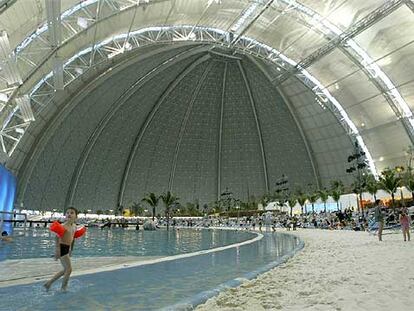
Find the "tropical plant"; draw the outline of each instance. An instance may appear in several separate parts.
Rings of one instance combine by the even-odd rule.
[[[404,177],[404,184],[407,189],[411,192],[412,196],[412,200],[414,201],[414,175],[412,171],[411,172],[412,168],[410,171],[407,171]]]
[[[318,192],[319,197],[324,204],[324,212],[326,215],[326,203],[329,197],[329,193],[326,189],[325,187],[324,189],[320,189]]]
[[[296,195],[292,194],[290,194],[287,201],[289,205],[290,209],[290,215],[292,218],[293,214],[293,208],[296,204],[297,203],[297,199]]]
[[[371,174],[367,174],[365,179],[366,185],[365,190],[373,196],[373,200],[375,203],[376,199],[377,201],[376,194],[380,188],[380,184],[379,183],[374,176],[374,175]]]
[[[178,199],[180,199],[174,195],[169,191],[167,191],[167,192],[161,195],[160,197],[164,204],[166,209],[165,212],[167,219],[167,230],[169,229],[170,211],[170,210],[173,206],[174,205],[178,203]]]
[[[311,193],[307,195],[307,198],[310,203],[311,203],[312,207],[312,211],[313,215],[315,213],[314,210],[314,205],[319,198],[319,196],[318,192],[313,192],[315,193]]]
[[[138,216],[143,214],[144,210],[144,207],[140,204],[142,203],[137,202],[133,202],[130,208],[130,211],[132,211],[134,215],[134,216]]]
[[[394,210],[395,208],[395,199],[394,194],[397,190],[397,189],[401,184],[401,179],[398,175],[394,169],[387,168],[382,172],[380,177],[379,180],[381,187],[384,190],[391,194],[392,202],[392,206]]]
[[[297,201],[301,207],[301,214],[303,214],[304,213],[304,209],[305,207],[305,214],[307,213],[305,204],[307,200],[307,195],[303,192],[301,188],[300,188],[296,190],[296,195]]]
[[[330,194],[337,205],[337,209],[338,211],[340,210],[339,205],[339,201],[341,196],[344,192],[344,186],[341,180],[335,180],[331,182],[331,187]]]
[[[140,201],[145,202],[152,207],[152,219],[154,222],[155,218],[155,214],[157,205],[158,205],[159,197],[158,197],[153,193],[149,193]]]

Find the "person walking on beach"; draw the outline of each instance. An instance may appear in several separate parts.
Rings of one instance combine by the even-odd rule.
[[[50,230],[56,233],[56,237],[55,260],[59,259],[63,267],[63,270],[57,273],[48,281],[44,285],[47,292],[54,282],[63,276],[62,286],[61,287],[62,291],[66,291],[67,289],[69,278],[72,272],[72,268],[71,261],[70,257],[73,249],[74,243],[74,239],[82,236],[86,232],[86,228],[82,227],[77,230],[76,225],[76,221],[78,213],[77,209],[73,207],[69,207],[66,211],[66,221],[62,224],[56,221],[50,226]]]
[[[382,211],[382,207],[381,202],[378,198],[375,202],[375,209],[374,214],[375,222],[377,223],[378,227],[378,237],[379,241],[382,241],[382,233],[384,225],[384,217]]]
[[[401,226],[404,241],[407,241],[407,237],[409,242],[410,240],[410,219],[406,212],[406,211],[403,210],[400,215],[399,219]]]

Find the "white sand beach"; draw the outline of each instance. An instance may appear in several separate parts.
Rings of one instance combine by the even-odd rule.
[[[392,310],[397,311],[414,310],[414,241],[404,242],[401,234],[388,234],[383,236],[383,242],[379,242],[377,237],[364,232],[315,230],[311,229],[291,232],[305,241],[305,247],[302,251],[282,265],[273,269],[253,280],[247,281],[237,288],[229,289],[196,308],[197,311],[208,310],[324,310]]]

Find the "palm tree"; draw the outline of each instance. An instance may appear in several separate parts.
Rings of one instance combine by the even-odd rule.
[[[144,210],[143,205],[142,207],[141,203],[137,202],[133,202],[130,208],[131,212],[132,210],[134,214],[134,216],[142,215],[142,214]]]
[[[311,203],[312,207],[312,214],[314,214],[314,205],[319,198],[319,196],[318,192],[313,192],[315,193],[311,193],[307,195],[307,198],[310,203]]]
[[[408,168],[405,174],[404,173],[404,178],[403,180],[404,184],[409,191],[410,191],[412,195],[412,199],[414,202],[414,179],[413,168],[409,167]]]
[[[165,212],[167,219],[167,231],[169,228],[169,222],[170,214],[170,210],[173,205],[177,203],[179,198],[174,195],[169,191],[167,191],[167,192],[161,195],[160,197],[164,203],[166,208]]]
[[[293,208],[296,204],[297,200],[297,198],[294,194],[290,194],[287,201],[289,205],[290,209],[290,215],[292,218],[293,214]]]
[[[338,189],[333,189],[330,194],[335,202],[336,202],[337,206],[337,210],[339,211],[340,210],[339,205],[340,196],[342,195],[342,191],[341,193]]]
[[[329,197],[329,193],[326,189],[326,188],[319,190],[318,193],[319,197],[324,204],[324,212],[326,215],[326,203]]]
[[[152,219],[154,222],[155,218],[155,215],[156,207],[158,203],[159,199],[154,193],[150,193],[146,195],[141,201],[145,202],[151,206],[152,208]]]
[[[303,214],[304,210],[304,206],[305,208],[305,214],[307,213],[305,204],[307,200],[307,195],[299,188],[296,193],[297,195],[297,201],[301,207],[301,214]]]
[[[376,194],[380,188],[380,186],[378,182],[372,174],[370,174],[366,176],[366,191],[368,191],[373,197],[373,201],[375,202],[377,198],[376,199]]]
[[[343,194],[344,190],[344,186],[341,180],[335,180],[331,182],[331,189],[330,194],[336,203],[337,204],[337,208],[338,212],[340,210],[339,205],[340,196]]]
[[[382,189],[386,191],[391,194],[392,202],[393,209],[395,210],[395,199],[394,194],[397,190],[401,183],[401,177],[400,177],[396,174],[395,170],[387,168],[382,172],[381,173],[380,179],[379,181]]]

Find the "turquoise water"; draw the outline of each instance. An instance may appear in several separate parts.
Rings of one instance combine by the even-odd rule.
[[[106,257],[117,256],[168,256],[199,251],[237,243],[253,238],[255,235],[248,232],[240,232],[225,230],[198,230],[190,229],[168,230],[162,229],[154,231],[144,231],[128,230],[120,228],[102,230],[97,228],[90,228],[86,235],[76,240],[73,255],[75,257],[91,257],[102,256]],[[2,243],[0,246],[0,260],[11,259],[20,259],[50,257],[53,255],[55,242],[55,235],[45,228],[32,228],[25,231],[24,235],[19,236],[16,229],[14,233],[15,237],[12,243]],[[19,232],[23,234],[23,230]]]
[[[59,291],[60,281],[56,282],[50,292],[46,293],[40,282],[27,285],[4,287],[0,290],[0,311],[30,310],[188,310],[201,303],[224,288],[240,285],[242,279],[250,279],[274,267],[291,256],[304,245],[296,236],[277,233],[268,233],[261,239],[252,243],[206,254],[147,265],[72,277],[69,284],[69,290],[66,294]],[[241,232],[232,232],[236,234],[245,235]]]

